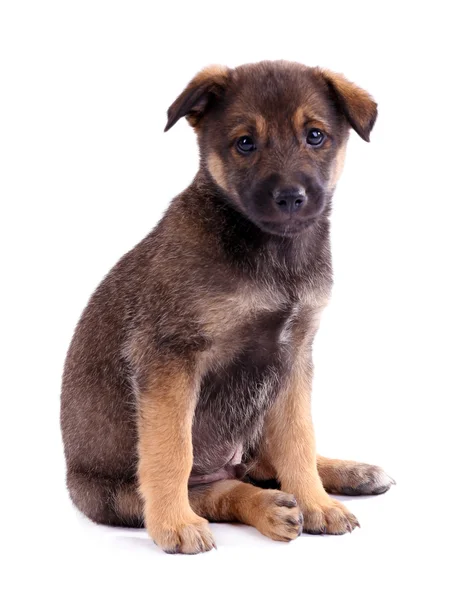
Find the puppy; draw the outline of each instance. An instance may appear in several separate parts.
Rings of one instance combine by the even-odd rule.
[[[61,422],[67,466],[67,485],[74,504],[93,521],[110,525],[145,526],[153,539],[165,552],[199,553],[215,546],[207,521],[239,521],[253,526],[274,540],[290,541],[303,532],[342,534],[359,526],[356,518],[327,492],[345,494],[380,494],[394,482],[380,468],[355,462],[326,459],[316,455],[310,405],[312,372],[311,347],[332,284],[328,222],[332,196],[341,171],[350,127],[367,142],[377,115],[377,106],[369,94],[335,73],[284,61],[247,65],[234,69],[216,66],[202,70],[168,109],[167,131],[184,115],[197,133],[200,151],[200,168],[192,184],[173,201],[155,229],[117,263],[94,293],[79,322],[66,358],[62,389]],[[280,489],[264,489],[259,482],[276,480]]]

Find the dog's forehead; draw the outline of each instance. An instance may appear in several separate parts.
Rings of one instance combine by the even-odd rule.
[[[240,119],[242,113],[245,117],[255,115],[259,115],[267,121],[272,122],[280,120],[286,120],[296,113],[304,110],[322,119],[329,120],[334,117],[332,104],[328,96],[326,85],[315,73],[314,69],[295,63],[273,62],[242,66],[234,70],[227,96],[230,113]]]

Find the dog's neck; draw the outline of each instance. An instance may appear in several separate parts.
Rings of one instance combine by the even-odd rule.
[[[235,207],[234,203],[206,172],[200,170],[188,190],[190,202],[208,232],[221,242],[226,255],[233,264],[249,275],[268,275],[273,271],[276,278],[285,280],[289,277],[303,277],[314,270],[330,277],[330,226],[328,214],[320,218],[319,221],[296,236],[286,237],[266,233],[253,223]]]

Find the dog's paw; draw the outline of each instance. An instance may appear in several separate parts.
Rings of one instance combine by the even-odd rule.
[[[216,547],[213,537],[208,525],[208,521],[194,514],[185,521],[173,524],[160,523],[153,521],[147,523],[147,528],[150,535],[157,545],[163,549],[166,553],[173,554],[179,553],[186,554],[195,554],[208,551]]]
[[[348,468],[342,476],[342,484],[336,493],[347,495],[375,495],[384,493],[390,489],[396,482],[379,467],[362,463],[356,463],[355,466]]]
[[[348,511],[346,507],[340,502],[327,496],[318,504],[310,505],[303,508],[304,525],[303,530],[305,533],[316,534],[326,534],[339,535],[347,533],[360,526],[358,521],[354,515]]]
[[[294,496],[277,490],[266,489],[261,491],[255,496],[254,503],[254,511],[253,525],[264,535],[274,540],[288,542],[298,537],[302,533],[303,516],[301,511]]]

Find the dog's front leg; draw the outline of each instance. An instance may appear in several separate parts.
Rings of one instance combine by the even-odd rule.
[[[192,423],[197,399],[199,384],[195,372],[183,364],[153,366],[152,373],[144,391],[140,393],[138,419],[138,450],[139,460],[138,469],[139,489],[144,502],[144,516],[147,529],[151,537],[161,548],[170,553],[178,552],[192,554],[212,549],[215,545],[206,520],[198,516],[190,507],[188,495],[188,480],[192,466]]]
[[[294,494],[304,515],[304,531],[311,533],[321,533],[340,534],[353,530],[358,524],[358,520],[340,502],[329,497],[324,489],[318,473],[315,440],[311,415],[311,385],[312,373],[311,352],[306,349],[301,349],[289,379],[280,396],[269,412],[266,418],[264,434],[264,450],[266,458],[273,466],[283,491]]]

